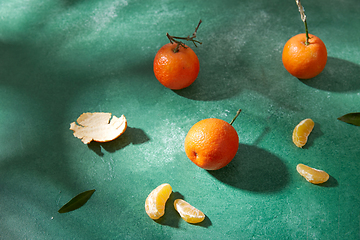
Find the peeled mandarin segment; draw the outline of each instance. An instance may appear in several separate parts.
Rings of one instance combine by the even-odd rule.
[[[293,132],[292,138],[293,142],[297,147],[302,148],[307,142],[308,137],[312,130],[313,130],[314,124],[313,120],[309,118],[301,121],[295,128]]]
[[[155,220],[158,219],[164,215],[165,211],[165,204],[169,197],[172,192],[172,188],[169,184],[165,183],[159,186],[152,191],[148,196],[145,202],[145,208],[146,212],[150,218]]]
[[[174,202],[174,206],[175,208],[183,219],[187,222],[190,223],[197,223],[202,222],[205,218],[205,214],[203,213],[199,210],[192,206],[188,203],[185,201],[181,199],[176,199]]]
[[[296,168],[299,174],[305,178],[308,182],[315,184],[320,184],[326,182],[329,178],[329,174],[324,171],[313,168],[310,167],[303,164],[298,164]]]

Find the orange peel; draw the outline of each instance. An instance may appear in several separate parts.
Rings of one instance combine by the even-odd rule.
[[[101,142],[106,142],[111,141],[115,139],[125,132],[127,125],[127,121],[124,115],[119,118],[113,115],[111,119],[111,113],[96,112],[94,113],[85,113],[81,114],[77,120],[77,125],[74,121],[70,125],[70,130],[72,130],[74,136],[80,139],[84,144],[88,144],[92,141]]]

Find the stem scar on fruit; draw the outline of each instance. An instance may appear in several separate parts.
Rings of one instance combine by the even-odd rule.
[[[194,32],[190,38],[190,35],[186,37],[177,37],[169,35],[169,33],[166,34],[171,44],[172,43],[176,43],[177,45],[175,49],[173,50],[174,52],[175,53],[179,51],[180,46],[187,48],[187,46],[185,46],[185,44],[180,41],[176,40],[178,39],[181,40],[192,41],[196,48],[197,47],[196,43],[201,44],[203,43],[201,42],[193,39],[196,38],[197,31],[199,27],[202,22],[202,20],[200,20]]]

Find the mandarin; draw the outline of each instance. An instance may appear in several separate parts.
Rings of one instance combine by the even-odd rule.
[[[315,184],[320,184],[326,182],[329,178],[329,174],[322,170],[316,169],[303,164],[298,164],[296,168],[296,169],[300,175],[304,177],[308,182]]]
[[[301,148],[307,143],[308,137],[311,132],[312,131],[315,124],[312,119],[308,118],[303,120],[294,128],[292,138],[293,142],[297,147]]]
[[[174,202],[174,207],[179,214],[186,222],[191,223],[198,223],[202,222],[205,218],[205,214],[196,208],[191,205],[187,202],[181,199],[176,199]]]
[[[153,67],[154,72],[155,76],[160,83],[166,87],[175,90],[183,89],[191,85],[196,79],[199,73],[200,67],[199,61],[197,56],[193,50],[187,46],[184,47],[174,43],[169,43],[161,47],[157,53],[154,60]]]
[[[306,44],[306,34],[302,33],[292,37],[286,43],[283,50],[282,57],[282,61],[285,68],[290,74],[300,79],[309,79],[314,77],[321,73],[325,67],[327,60],[327,50],[325,45],[322,40],[314,35],[309,34],[308,44]]]
[[[149,217],[154,220],[158,219],[164,215],[165,211],[165,205],[172,192],[172,188],[169,184],[165,183],[160,185],[151,192],[146,199],[145,204],[145,210]]]
[[[232,125],[223,120],[215,118],[209,118],[200,121],[193,125],[187,134],[184,144],[187,157],[195,164],[201,168],[208,170],[217,170],[224,167],[232,161],[236,154],[239,146],[239,138],[236,131]],[[239,115],[240,110],[238,112]]]

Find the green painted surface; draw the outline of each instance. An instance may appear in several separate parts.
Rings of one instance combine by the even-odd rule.
[[[360,6],[357,0],[336,1],[302,1],[308,18],[309,32],[321,38],[327,46],[329,59],[324,72],[312,80],[300,81],[287,73],[281,62],[282,47],[290,37],[304,31],[295,1],[266,0],[222,1],[44,0],[7,0],[0,3],[0,239],[300,239],[360,239],[359,128],[339,121],[337,117],[360,110],[360,57],[359,48]],[[234,124],[240,138],[240,147],[236,157],[226,168],[211,172],[200,169],[188,160],[183,149],[183,142],[189,128],[201,119],[215,117],[230,121],[240,107],[242,112]],[[168,41],[165,34],[184,36],[191,34],[200,19],[204,20],[196,38],[204,43],[195,49],[200,61],[200,74],[194,84],[185,90],[173,91],[162,86],[153,75],[152,62],[157,50]],[[85,145],[71,134],[69,126],[82,112],[110,112],[117,116],[125,114],[129,126],[124,135],[110,143]],[[171,184],[174,192],[169,199],[165,216],[159,221],[152,221],[145,213],[144,202],[151,190],[165,182]],[[171,205],[176,197],[183,198],[206,214],[206,219],[201,225],[192,225],[182,221]],[[309,184],[294,169],[299,162],[327,171],[332,177],[323,187]],[[313,118],[315,127],[304,150],[295,147],[291,140],[292,129],[304,118]],[[78,193],[91,189],[97,189],[91,199],[81,208],[70,213],[60,214],[56,211]]]

